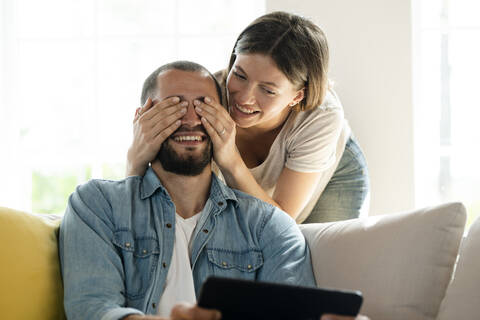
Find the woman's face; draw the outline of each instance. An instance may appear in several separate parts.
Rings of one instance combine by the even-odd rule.
[[[272,58],[266,55],[260,54],[238,54],[227,79],[228,101],[231,117],[239,127],[244,128],[255,127],[259,128],[272,129],[277,127],[284,122],[288,115],[292,104],[296,104],[302,100],[304,96],[304,90],[296,88],[278,68]]]

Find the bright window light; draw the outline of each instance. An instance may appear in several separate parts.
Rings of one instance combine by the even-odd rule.
[[[416,37],[415,73],[417,96],[415,105],[416,205],[421,206],[450,201],[461,201],[466,205],[468,214],[467,224],[470,225],[476,217],[480,216],[480,171],[478,167],[480,160],[480,133],[478,119],[480,119],[480,100],[477,77],[480,72],[480,22],[477,15],[480,11],[480,2],[468,0],[421,0],[418,9],[414,38]]]
[[[251,0],[238,1],[230,0],[199,1],[191,0],[83,0],[2,0],[0,7],[0,74],[0,139],[2,150],[0,161],[0,205],[41,213],[63,213],[67,198],[77,185],[91,178],[119,179],[124,177],[126,154],[132,138],[132,121],[135,109],[139,106],[141,89],[144,79],[157,67],[172,60],[186,59],[201,63],[213,72],[225,68],[236,37],[255,18],[265,13],[265,1]]]

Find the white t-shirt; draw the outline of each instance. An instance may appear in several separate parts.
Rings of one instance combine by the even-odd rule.
[[[304,172],[322,172],[322,176],[310,200],[296,219],[297,224],[303,222],[308,216],[334,173],[343,154],[346,143],[351,134],[351,130],[344,116],[343,108],[339,99],[334,91],[329,89],[321,106],[310,110],[290,114],[271,147],[268,155],[264,162],[259,166],[249,169],[257,183],[272,197],[279,177],[285,166],[293,171]],[[224,180],[223,175],[218,175]]]
[[[174,305],[180,302],[196,303],[195,291],[191,266],[190,261],[190,251],[193,232],[202,213],[198,213],[186,220],[176,213],[175,232],[175,239],[171,263],[167,275],[165,289],[160,299],[158,310],[158,316],[168,317]]]

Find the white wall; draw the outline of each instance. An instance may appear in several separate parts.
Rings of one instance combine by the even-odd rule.
[[[337,0],[333,1],[317,0],[302,1],[280,0],[267,0],[267,12],[279,10],[289,11],[308,17],[321,26],[325,32],[329,41],[331,56],[330,76],[336,83],[335,87],[343,103],[346,116],[366,154],[369,166],[372,186],[370,211],[372,215],[412,209],[414,205],[413,138],[411,13],[410,0]]]

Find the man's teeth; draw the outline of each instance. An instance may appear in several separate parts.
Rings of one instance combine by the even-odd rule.
[[[254,110],[250,110],[242,107],[237,104],[236,103],[236,107],[241,111],[244,113],[249,114],[251,114],[255,112]]]
[[[179,142],[186,141],[202,141],[202,137],[200,136],[176,136],[174,139],[174,140]]]

